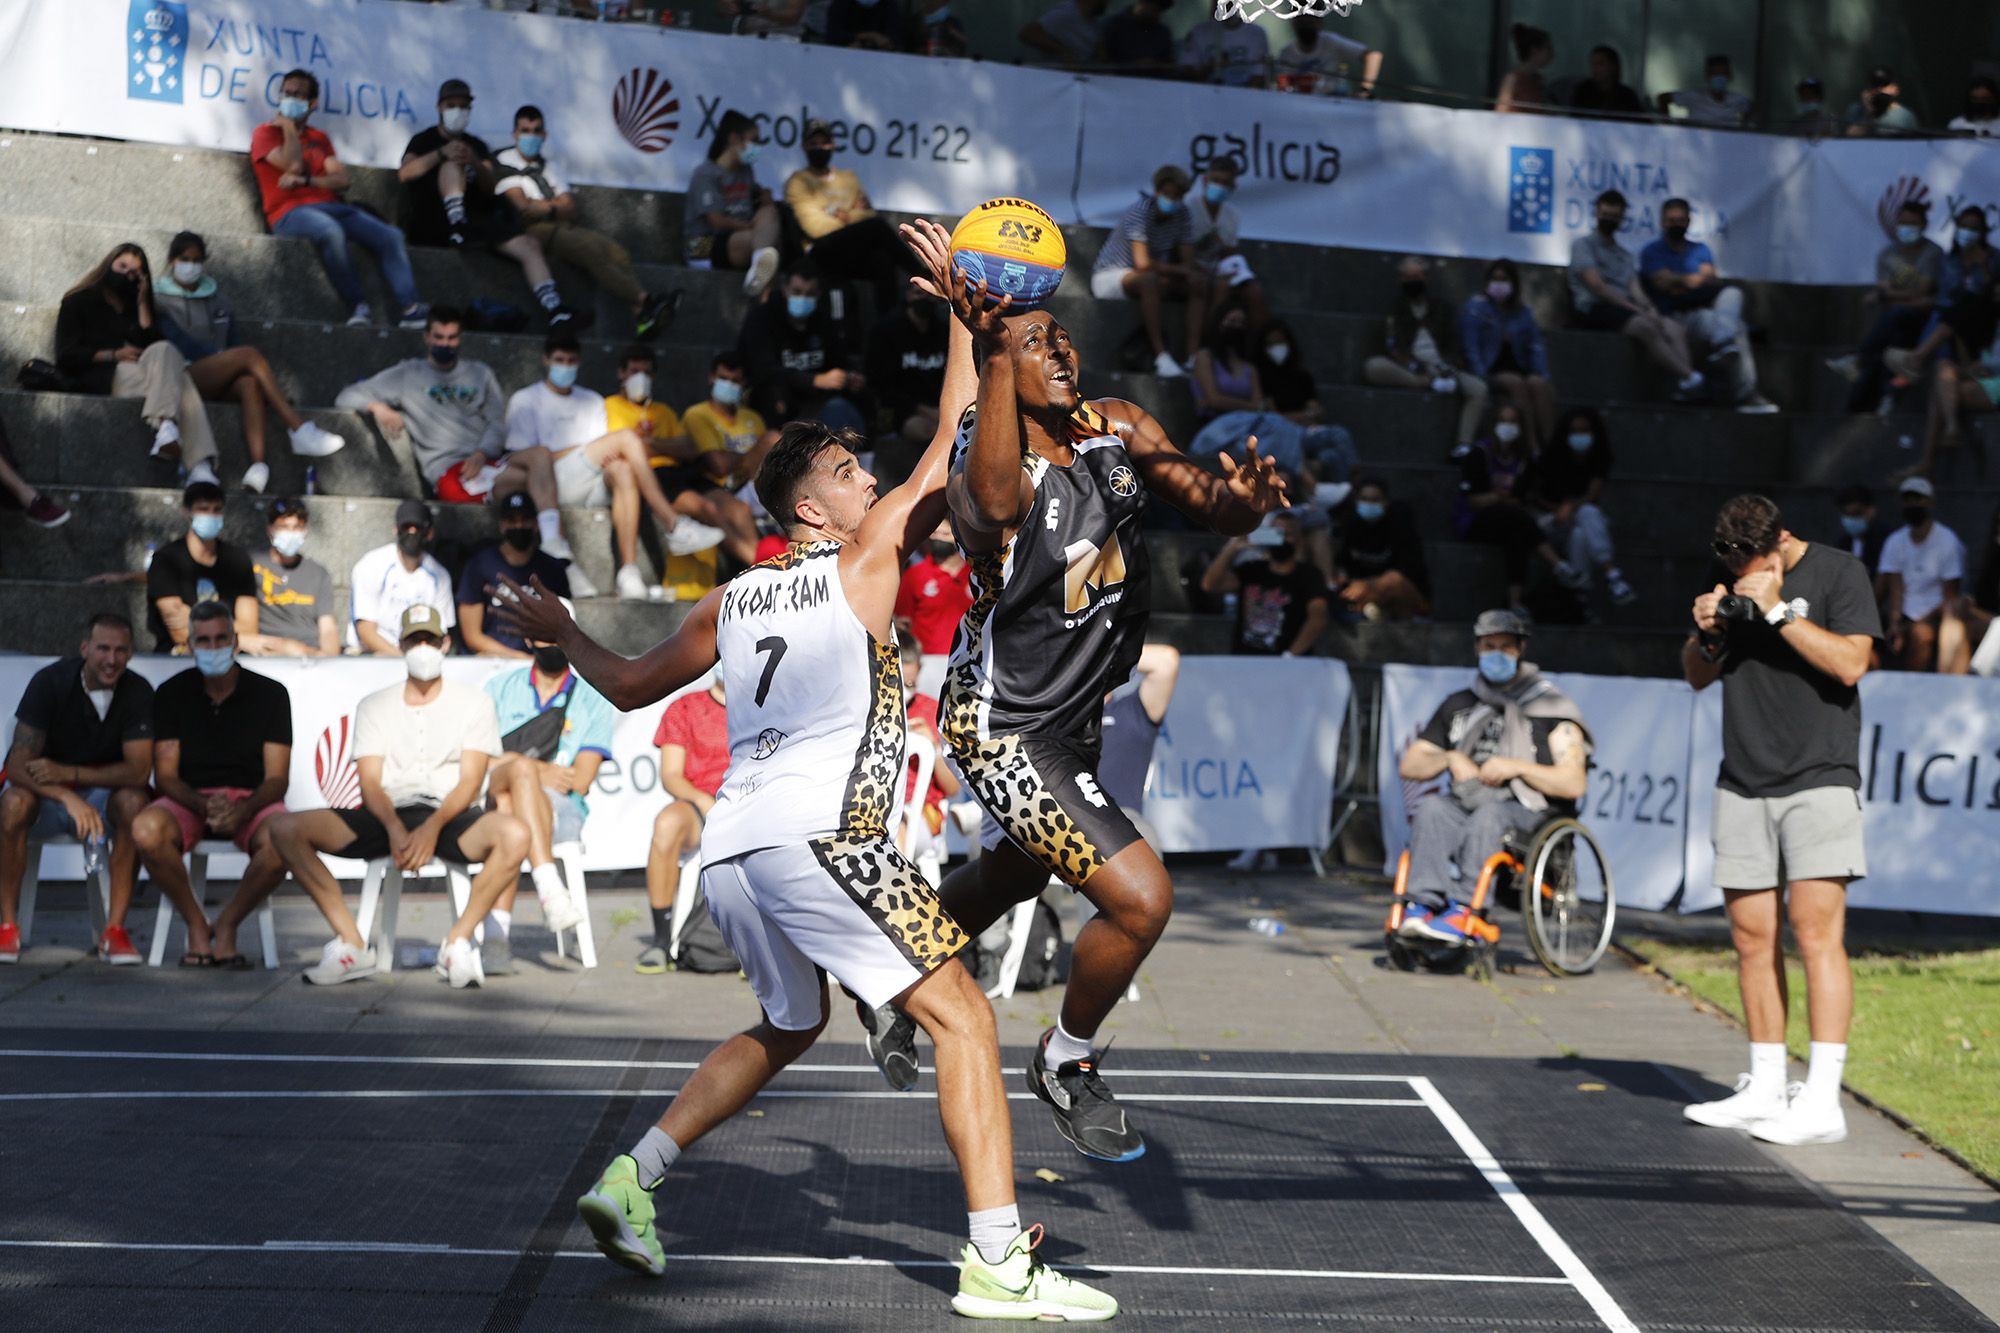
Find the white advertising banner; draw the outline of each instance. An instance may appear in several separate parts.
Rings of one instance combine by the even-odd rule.
[[[1183,657],[1175,693],[1157,739],[1146,784],[1143,812],[1160,834],[1165,852],[1192,852],[1253,848],[1324,847],[1329,832],[1335,770],[1351,684],[1346,664],[1329,658]]]
[[[1974,203],[2000,218],[2000,147],[1989,140],[1813,141],[1779,136],[1296,96],[887,54],[397,0],[74,0],[0,6],[0,125],[243,152],[254,126],[274,114],[279,77],[298,66],[320,78],[323,102],[315,120],[350,163],[393,168],[410,136],[435,122],[435,88],[448,76],[468,79],[476,96],[471,129],[497,149],[510,139],[513,107],[532,102],[548,113],[552,158],[578,183],[681,191],[728,108],[756,116],[767,132],[760,180],[773,189],[801,163],[800,125],[815,115],[831,122],[842,164],[856,169],[880,207],[950,216],[996,194],[1025,194],[1064,219],[1110,226],[1164,161],[1200,167],[1230,153],[1249,165],[1235,202],[1250,238],[1564,264],[1600,190],[1618,188],[1633,206],[1623,241],[1634,251],[1654,237],[1659,203],[1683,196],[1726,276],[1807,283],[1865,283],[1900,201],[1929,201],[1932,235],[1947,242],[1955,210]]]

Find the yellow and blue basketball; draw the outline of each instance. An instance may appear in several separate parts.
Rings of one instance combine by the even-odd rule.
[[[971,281],[986,281],[990,297],[1011,296],[1013,310],[1040,306],[1058,289],[1066,266],[1066,245],[1059,224],[1040,207],[1023,199],[1004,197],[987,200],[963,217],[951,235],[951,261]]]

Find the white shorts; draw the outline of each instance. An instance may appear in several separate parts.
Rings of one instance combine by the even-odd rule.
[[[1131,267],[1110,267],[1093,271],[1090,282],[1092,295],[1100,299],[1127,299],[1122,284],[1124,276],[1133,271]]]
[[[558,504],[568,507],[604,508],[610,505],[610,497],[601,468],[589,460],[586,447],[579,445],[556,458],[553,465],[553,474],[556,482]]]
[[[711,915],[741,965],[770,1023],[783,1030],[802,1031],[816,1027],[825,1017],[821,1007],[822,969],[871,1008],[883,1005],[950,960],[969,940],[942,908],[936,892],[911,863],[886,842],[819,838],[804,843],[749,852],[703,866],[701,881]]]

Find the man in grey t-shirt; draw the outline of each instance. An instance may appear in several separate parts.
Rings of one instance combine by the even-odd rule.
[[[1624,220],[1627,202],[1619,190],[1606,190],[1595,201],[1596,230],[1573,242],[1568,273],[1568,284],[1579,327],[1592,330],[1621,332],[1644,348],[1650,357],[1675,377],[1677,395],[1687,397],[1700,392],[1705,377],[1693,368],[1684,332],[1679,325],[1659,315],[1639,285],[1637,258],[1617,243],[1616,235]]]
[[[446,305],[431,308],[425,328],[426,357],[407,359],[338,392],[335,406],[367,413],[391,443],[407,442],[424,480],[441,500],[454,503],[482,503],[493,482],[488,470],[504,453],[507,398],[491,369],[483,363],[459,358],[463,313]]]
[[[332,577],[324,565],[303,555],[310,515],[303,500],[281,496],[267,506],[269,548],[252,555],[258,605],[257,631],[239,635],[239,651],[257,655],[308,656],[339,656],[341,648]]]
[[[725,112],[705,160],[691,174],[684,202],[683,239],[684,259],[689,267],[745,269],[744,292],[760,298],[778,271],[780,220],[772,195],[756,181],[752,167],[761,152],[758,128],[754,120],[734,110]]]

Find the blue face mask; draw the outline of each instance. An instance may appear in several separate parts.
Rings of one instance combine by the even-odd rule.
[[[1843,514],[1840,521],[1844,530],[1849,536],[1858,538],[1864,536],[1868,529],[1869,521],[1865,516]]]
[[[1574,451],[1578,453],[1588,452],[1594,441],[1594,436],[1589,432],[1572,432],[1567,437],[1567,445]]]
[[[1955,230],[1956,244],[1961,248],[1984,243],[1986,236],[1986,232],[1972,228],[1960,227]]]
[[[539,158],[545,143],[545,136],[540,134],[525,134],[520,136],[517,141],[517,146],[520,152],[527,158]]]
[[[818,300],[817,296],[787,295],[786,306],[789,316],[795,320],[803,320],[808,318],[817,310]]]
[[[1204,187],[1204,198],[1209,204],[1218,206],[1224,203],[1233,196],[1234,189],[1211,182],[1207,182]]]
[[[191,650],[196,666],[203,676],[212,678],[226,675],[234,664],[235,652],[233,647],[228,647],[208,649],[196,647]]]
[[[741,402],[743,395],[743,385],[735,381],[716,379],[711,384],[711,397],[715,402],[727,406],[735,406]]]
[[[761,145],[753,143],[746,146],[740,150],[739,157],[742,164],[747,166],[755,163],[761,157]]]
[[[564,389],[572,387],[577,381],[580,366],[573,364],[553,364],[548,367],[547,376],[549,383],[557,388]]]
[[[1378,502],[1356,501],[1354,508],[1357,518],[1365,522],[1372,522],[1380,520],[1383,516],[1385,511],[1385,505]]]
[[[223,529],[224,519],[222,515],[210,514],[196,514],[191,517],[190,528],[196,537],[205,541],[213,540],[219,537]]]
[[[1727,75],[1717,74],[1708,77],[1708,85],[1712,92],[1719,94],[1725,93],[1729,87],[1730,79]]]
[[[1518,672],[1518,660],[1507,652],[1495,650],[1479,654],[1478,669],[1483,678],[1496,685],[1508,683]]]
[[[310,105],[307,100],[296,98],[282,98],[278,106],[279,114],[296,122],[301,122],[309,115]]]
[[[1909,224],[1899,224],[1895,230],[1896,239],[1902,245],[1913,245],[1922,239],[1922,230],[1920,226]]]
[[[1156,196],[1155,203],[1158,212],[1163,216],[1172,216],[1178,213],[1182,206],[1180,201],[1162,196]]]

